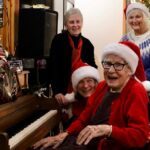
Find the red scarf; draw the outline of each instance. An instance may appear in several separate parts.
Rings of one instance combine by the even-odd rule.
[[[73,50],[72,51],[72,64],[71,73],[75,70],[78,63],[80,63],[80,60],[82,63],[81,56],[81,50],[83,43],[82,39],[80,37],[77,48],[75,48],[74,43],[70,35],[68,34],[69,41],[70,45],[71,46]],[[68,93],[71,93],[73,90],[71,82],[71,80],[68,86]]]
[[[75,48],[74,43],[71,37],[70,38],[70,34],[69,36],[68,34],[69,42],[73,50],[72,53],[72,73],[76,68],[77,62],[78,64],[81,60],[82,63],[81,56],[81,50],[83,43],[82,39],[80,37],[77,48]]]

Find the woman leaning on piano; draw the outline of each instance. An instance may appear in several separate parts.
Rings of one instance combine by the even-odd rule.
[[[67,92],[72,92],[71,79],[72,70],[74,70],[74,66],[77,62],[81,61],[90,65],[96,68],[97,68],[94,58],[94,48],[91,42],[81,34],[81,32],[83,24],[83,17],[79,9],[75,8],[71,8],[71,9],[67,11],[65,15],[64,22],[66,29],[63,33],[57,34],[53,39],[50,51],[50,70],[49,68],[50,76],[50,82],[52,86],[53,93],[56,99],[61,101],[61,99],[64,99],[64,94],[69,93]]]
[[[36,149],[40,148],[40,150],[52,150],[54,147],[58,150],[124,150],[149,150],[150,148],[148,144],[148,135],[149,129],[148,122],[148,98],[147,93],[143,86],[136,76],[139,70],[142,76],[145,72],[138,69],[142,67],[142,63],[139,63],[141,58],[138,54],[140,50],[136,45],[128,41],[122,42],[109,44],[100,51],[98,59],[100,61],[102,60],[103,71],[105,80],[100,82],[97,87],[95,92],[89,99],[87,104],[85,108],[78,118],[71,124],[67,130],[55,136],[51,136],[43,139],[34,144],[33,148]]]

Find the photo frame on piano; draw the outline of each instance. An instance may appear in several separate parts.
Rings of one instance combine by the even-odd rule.
[[[23,65],[22,60],[10,60],[8,61],[10,68],[11,69],[12,69],[18,72],[24,71],[23,70]]]

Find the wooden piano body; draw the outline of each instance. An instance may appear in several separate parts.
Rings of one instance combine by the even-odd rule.
[[[34,143],[47,135],[50,131],[52,129],[57,125],[59,124],[60,118],[60,110],[59,106],[56,101],[57,100],[46,98],[40,98],[33,95],[26,95],[18,98],[16,101],[0,105],[0,149],[3,150],[29,150]],[[10,138],[6,131],[10,128],[11,128],[20,122],[23,122],[24,120],[28,120],[28,116],[29,117],[36,112],[40,112],[41,111],[50,111],[48,112],[51,116],[42,123],[38,119],[38,117],[36,122],[41,123],[40,125],[35,125],[33,126],[29,125],[34,129],[27,129],[32,131],[29,134],[25,135],[20,135],[19,138],[17,137],[18,142],[12,146],[11,146],[12,141],[16,141],[16,139]],[[11,142],[11,140],[9,139],[13,139]],[[23,130],[27,131],[24,129],[23,129]]]

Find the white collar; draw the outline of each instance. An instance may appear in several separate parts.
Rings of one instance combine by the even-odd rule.
[[[136,43],[139,43],[145,40],[146,38],[146,37],[150,36],[150,31],[148,31],[141,35],[136,36],[134,32],[132,31],[128,33],[128,35],[131,40],[132,41]]]

